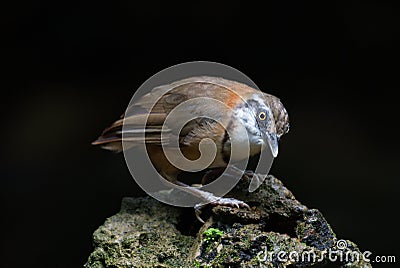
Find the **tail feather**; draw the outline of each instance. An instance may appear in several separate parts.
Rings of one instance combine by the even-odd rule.
[[[145,128],[143,130],[143,120],[146,118],[142,115],[134,115],[118,120],[103,131],[99,138],[92,143],[92,145],[100,145],[102,148],[116,152],[120,152],[124,149],[130,148],[136,145],[144,142],[147,144],[155,144],[159,145],[168,143],[168,134],[171,130],[164,128],[158,123],[163,120],[166,116],[155,114],[148,117],[148,120]],[[166,135],[161,140],[161,131]],[[122,139],[124,139],[124,146],[122,146]]]
[[[91,143],[91,144],[96,146],[98,145],[102,147],[104,149],[112,151],[117,153],[122,151],[123,150],[122,145],[122,139],[117,137],[110,137],[106,138],[102,136],[101,136],[96,140]]]

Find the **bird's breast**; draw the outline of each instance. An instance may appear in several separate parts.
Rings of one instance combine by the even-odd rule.
[[[252,133],[248,132],[244,126],[240,127],[238,123],[233,122],[229,128],[229,138],[224,142],[223,147],[223,153],[225,161],[229,161],[230,158],[232,162],[237,162],[258,154],[261,152],[263,141],[259,135]]]

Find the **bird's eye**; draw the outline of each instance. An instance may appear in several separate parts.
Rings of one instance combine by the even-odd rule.
[[[265,120],[266,118],[266,114],[263,110],[263,112],[260,112],[258,116],[260,120]]]

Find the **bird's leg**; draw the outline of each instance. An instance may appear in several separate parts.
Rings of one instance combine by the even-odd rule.
[[[196,204],[194,207],[197,219],[204,224],[204,221],[200,217],[201,211],[209,202],[211,205],[218,206],[216,205],[235,207],[239,208],[242,207],[251,209],[245,202],[232,198],[217,197],[211,193],[201,190],[195,187],[189,186],[179,181],[175,181],[176,184],[182,186],[184,191],[189,193],[204,200],[205,200],[206,204]],[[267,175],[257,174],[250,170],[245,170],[244,172],[240,169],[234,166],[233,165],[225,175],[230,176],[236,178],[240,176],[248,181],[251,180],[249,190],[251,192],[258,188],[258,187],[265,179]],[[203,177],[201,184],[205,185],[219,176],[225,171],[225,168],[218,168],[207,171]]]
[[[206,201],[206,204],[196,204],[194,207],[197,219],[201,222],[204,223],[204,222],[200,217],[202,207],[203,209],[207,203],[209,203],[215,206],[219,205],[223,206],[227,206],[239,208],[241,208],[239,207],[251,209],[250,208],[245,202],[232,198],[228,198],[218,197],[209,192],[204,191],[194,187],[189,186],[184,183],[178,181],[174,181],[177,185],[182,186],[182,190],[186,192],[202,199]]]
[[[240,169],[235,166],[231,166],[231,167],[227,173],[228,177],[229,176],[235,177],[240,176],[248,181],[250,181],[249,190],[251,192],[258,188],[259,185],[261,185],[268,175],[264,174],[256,173],[254,171],[250,170],[245,170],[244,172]]]
[[[265,179],[268,175],[258,173],[254,173],[254,171],[250,170],[246,170],[242,171],[241,169],[237,167],[232,165],[224,175],[229,176],[233,178],[237,178],[239,176],[244,179],[253,183],[261,184]],[[210,182],[215,179],[222,174],[225,170],[225,168],[217,168],[209,170],[205,173],[202,179],[201,184],[204,185]]]
[[[224,172],[225,168],[215,168],[207,171],[203,176],[201,182],[202,185],[205,185],[211,182],[217,178]]]
[[[233,165],[228,169],[228,172],[226,173],[228,176],[235,177],[241,176],[241,178],[244,178],[248,180],[252,178],[256,173],[255,173],[251,170],[244,170],[244,171],[237,167]]]

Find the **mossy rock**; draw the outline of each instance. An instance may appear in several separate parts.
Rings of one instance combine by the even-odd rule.
[[[93,233],[94,250],[85,264],[85,268],[104,267],[120,268],[125,267],[289,267],[321,267],[330,262],[328,258],[317,258],[326,252],[333,251],[344,256],[350,250],[354,253],[361,253],[356,245],[350,241],[340,240],[347,247],[339,246],[337,238],[330,226],[319,211],[315,209],[309,209],[296,200],[292,193],[275,177],[269,175],[261,186],[253,193],[248,192],[248,181],[243,180],[227,195],[248,202],[252,210],[217,206],[205,208],[201,216],[208,221],[203,225],[195,218],[193,209],[172,207],[161,203],[149,197],[123,198],[121,211],[109,219]],[[335,263],[337,267],[371,267],[370,263],[355,259],[337,258]],[[286,252],[289,256],[279,256],[279,252]],[[307,257],[311,253],[315,254],[316,258]]]
[[[122,208],[119,213],[106,220],[106,222],[94,232],[93,237],[95,248],[94,252],[90,256],[88,262],[84,267],[186,267],[190,249],[195,239],[193,237],[182,235],[176,228],[180,214],[179,209],[172,207],[168,207],[153,199],[147,198],[124,198],[122,204]]]

